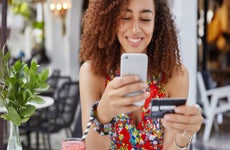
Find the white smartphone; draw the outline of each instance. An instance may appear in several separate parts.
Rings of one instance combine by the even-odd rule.
[[[123,53],[121,57],[120,70],[120,75],[122,76],[127,75],[131,75],[131,74],[139,76],[141,81],[146,82],[147,74],[148,62],[148,58],[146,54],[140,53]],[[126,95],[127,96],[132,96],[140,94],[144,92],[145,91],[136,91]],[[143,101],[137,102],[134,104],[140,106],[144,105],[144,99]]]

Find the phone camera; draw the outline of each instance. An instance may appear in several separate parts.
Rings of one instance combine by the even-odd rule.
[[[125,59],[128,59],[128,56],[126,56]]]

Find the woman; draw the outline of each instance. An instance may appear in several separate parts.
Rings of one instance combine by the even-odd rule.
[[[80,70],[80,85],[83,131],[84,131],[91,113],[94,119],[93,124],[86,138],[87,149],[93,150],[116,149],[143,149],[170,150],[187,149],[192,136],[199,130],[202,122],[202,117],[198,107],[185,105],[175,109],[175,114],[166,114],[163,119],[152,119],[150,116],[150,100],[156,97],[161,98],[168,97],[172,98],[181,97],[187,98],[188,94],[188,73],[185,67],[181,64],[175,28],[166,0],[126,0],[95,0],[90,2],[89,7],[85,15],[84,22],[84,27],[81,44],[81,58],[85,61]],[[119,77],[119,69],[120,57],[122,53],[146,53],[149,59],[148,74],[148,83],[140,82],[138,77],[134,75]],[[149,88],[148,92],[136,96],[128,97],[123,97],[128,93],[145,89]],[[146,99],[144,106],[138,106],[132,104],[142,100]]]

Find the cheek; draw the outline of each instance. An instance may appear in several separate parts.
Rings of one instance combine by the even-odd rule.
[[[121,25],[121,26],[117,28],[117,37],[120,42],[123,41],[120,39],[124,38],[124,36],[127,30],[127,27],[125,25]]]
[[[146,34],[148,37],[148,38],[152,39],[153,34],[154,30],[154,27],[153,26],[146,29]]]
[[[117,30],[118,32],[123,33],[127,32],[130,28],[131,30],[132,24],[132,22],[130,21],[121,21],[118,23]]]
[[[119,41],[120,42],[121,42],[122,34],[122,33],[119,29],[117,32],[117,37]]]
[[[118,26],[117,31],[117,33],[120,34],[122,34],[127,31],[127,27],[128,28],[126,24],[122,23]]]

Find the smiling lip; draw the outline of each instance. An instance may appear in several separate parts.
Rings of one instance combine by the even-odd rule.
[[[140,44],[143,38],[139,37],[134,38],[132,37],[127,37],[129,44],[133,46],[136,46]]]

